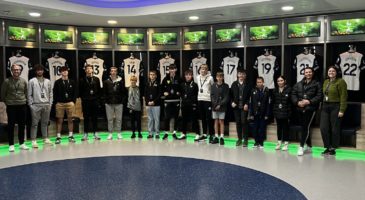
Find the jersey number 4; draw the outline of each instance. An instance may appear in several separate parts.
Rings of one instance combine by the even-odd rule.
[[[128,74],[132,74],[130,73],[136,74],[136,70],[134,65],[127,65],[128,69]]]
[[[345,63],[347,64],[344,64],[344,68],[346,68],[344,71],[344,75],[351,76],[356,76],[355,71],[357,70],[357,66],[356,64],[352,64],[350,65],[349,63]]]

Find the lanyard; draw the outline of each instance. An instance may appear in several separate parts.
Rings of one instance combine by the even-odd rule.
[[[326,96],[328,95],[330,84],[331,86],[332,82],[330,79],[329,82],[326,87],[325,92],[324,92]]]
[[[13,78],[12,80],[15,91],[16,95],[18,92],[18,88],[19,90],[20,85],[18,81],[16,81],[17,84],[15,84],[15,81]]]
[[[86,81],[90,87],[93,83],[93,77],[91,77],[91,81],[89,83],[88,77],[86,77]]]
[[[202,88],[206,81],[208,77],[209,76],[207,76],[202,84],[201,76],[200,79],[200,88]]]
[[[44,79],[41,86],[41,84],[39,80],[37,78],[38,83],[42,93],[43,93],[45,87],[44,86]]]
[[[63,84],[65,89],[65,92],[68,92],[70,84],[69,84],[69,80],[66,80],[66,83],[65,80],[63,80]],[[67,83],[67,84],[66,84]]]

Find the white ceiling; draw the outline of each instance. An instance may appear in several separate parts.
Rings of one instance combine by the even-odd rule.
[[[66,2],[58,0],[0,0],[0,17],[5,18],[44,23],[73,25],[90,26],[112,26],[107,24],[107,20],[112,19],[119,21],[116,27],[156,27],[183,26],[205,24],[262,19],[303,15],[310,15],[326,13],[348,12],[353,11],[365,10],[365,5],[364,0],[224,0],[193,0],[185,2],[137,8],[126,9],[112,8],[111,9],[90,7]],[[28,11],[37,11],[42,13],[41,18],[32,18],[28,16]],[[290,5],[294,6],[294,10],[289,12],[282,12],[281,7],[285,5]],[[192,22],[187,19],[192,15],[196,15],[200,17],[199,21]]]

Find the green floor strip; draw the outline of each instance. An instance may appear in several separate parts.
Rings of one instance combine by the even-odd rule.
[[[354,150],[344,149],[337,149],[335,157],[330,157],[339,160],[350,160],[365,161],[365,151]],[[0,146],[0,157],[4,156],[8,156],[12,154],[16,154],[20,152],[19,145],[15,145],[15,152],[11,154],[8,150],[9,146],[4,144]],[[264,142],[264,152],[269,153],[282,153],[282,152],[275,150],[276,143],[272,142]],[[235,149],[240,149],[243,147],[236,147],[236,138],[225,138],[225,143],[224,148]],[[325,149],[321,147],[312,147],[312,156],[315,158],[321,159],[325,158],[320,154]],[[298,149],[298,144],[289,144],[288,154],[295,157]],[[123,132],[122,134],[123,138],[122,141],[131,141],[134,140],[130,138],[132,133],[130,132]],[[188,134],[186,140],[186,144],[193,144],[194,142],[195,134]],[[81,138],[84,136],[81,134],[73,134],[76,141],[75,145],[76,144],[82,144]],[[103,142],[107,141],[108,133],[102,132],[104,133],[99,133],[100,141]],[[63,136],[60,146],[61,145],[66,147],[69,143],[67,136]],[[41,138],[37,140],[39,146],[38,150],[43,150],[45,147]],[[253,140],[249,140],[248,150],[255,150],[253,147],[254,142]],[[148,134],[147,132],[143,132],[143,139],[139,139],[144,142],[148,142],[147,136]],[[93,135],[89,135],[88,143],[94,143]],[[169,142],[173,142],[172,135],[169,135],[168,140]],[[26,145],[31,148],[31,142],[27,140]],[[116,140],[118,134],[113,134],[113,140]],[[56,137],[52,137],[51,140],[54,144]],[[45,145],[54,148],[58,145]],[[162,141],[162,137],[158,140]]]

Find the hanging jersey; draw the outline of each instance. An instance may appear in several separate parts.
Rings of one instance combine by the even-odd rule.
[[[232,57],[228,56],[224,58],[222,64],[222,68],[224,76],[224,82],[229,85],[230,88],[232,84],[236,79],[237,81],[237,69],[239,66],[239,58],[235,56],[236,57]]]
[[[13,56],[9,58],[9,64],[10,68],[13,64],[16,64],[20,66],[21,68],[21,72],[20,77],[26,80],[26,82],[28,82],[29,76],[29,58],[28,58],[24,56]]]
[[[160,76],[161,82],[162,84],[162,80],[167,76],[165,75],[169,73],[169,67],[170,65],[175,63],[175,59],[171,58],[163,58],[159,60],[159,65],[158,69],[160,72]]]
[[[254,68],[258,70],[258,75],[264,78],[265,86],[269,89],[273,89],[275,88],[274,79],[274,74],[278,69],[278,64],[276,58],[276,56],[271,55],[265,56],[267,55],[262,55],[258,57],[255,63]]]
[[[100,85],[102,89],[103,85],[103,80],[104,64],[104,60],[99,58],[89,58],[86,60],[85,67],[87,64],[93,66],[93,71],[94,75],[98,77],[100,81]]]
[[[61,78],[61,74],[59,70],[62,66],[66,66],[66,59],[65,59],[61,57],[52,57],[47,59],[47,63],[49,68],[50,78],[51,83],[53,88],[54,83],[57,79]]]
[[[130,81],[130,77],[133,75],[137,77],[137,85],[139,85],[139,84],[140,66],[141,62],[139,59],[135,58],[128,58],[123,60],[122,68],[124,72],[125,87],[130,87],[131,83]]]
[[[347,89],[356,91],[360,90],[360,73],[365,67],[365,61],[363,56],[361,53],[355,52],[353,53],[345,52],[341,54],[340,54],[336,62],[336,66],[340,68],[342,73],[342,77],[345,81],[347,84]]]
[[[315,71],[319,69],[319,66],[317,61],[315,55],[311,54],[306,54],[302,53],[298,55],[297,55],[294,61],[294,63],[293,68],[296,69],[297,78],[297,82],[300,82],[304,77],[304,72],[305,68],[309,67],[314,69],[313,70]]]
[[[193,72],[194,82],[197,83],[197,76],[199,75],[200,67],[202,64],[206,64],[207,60],[207,58],[203,57],[197,57],[193,59],[190,66],[190,70],[194,71]]]

